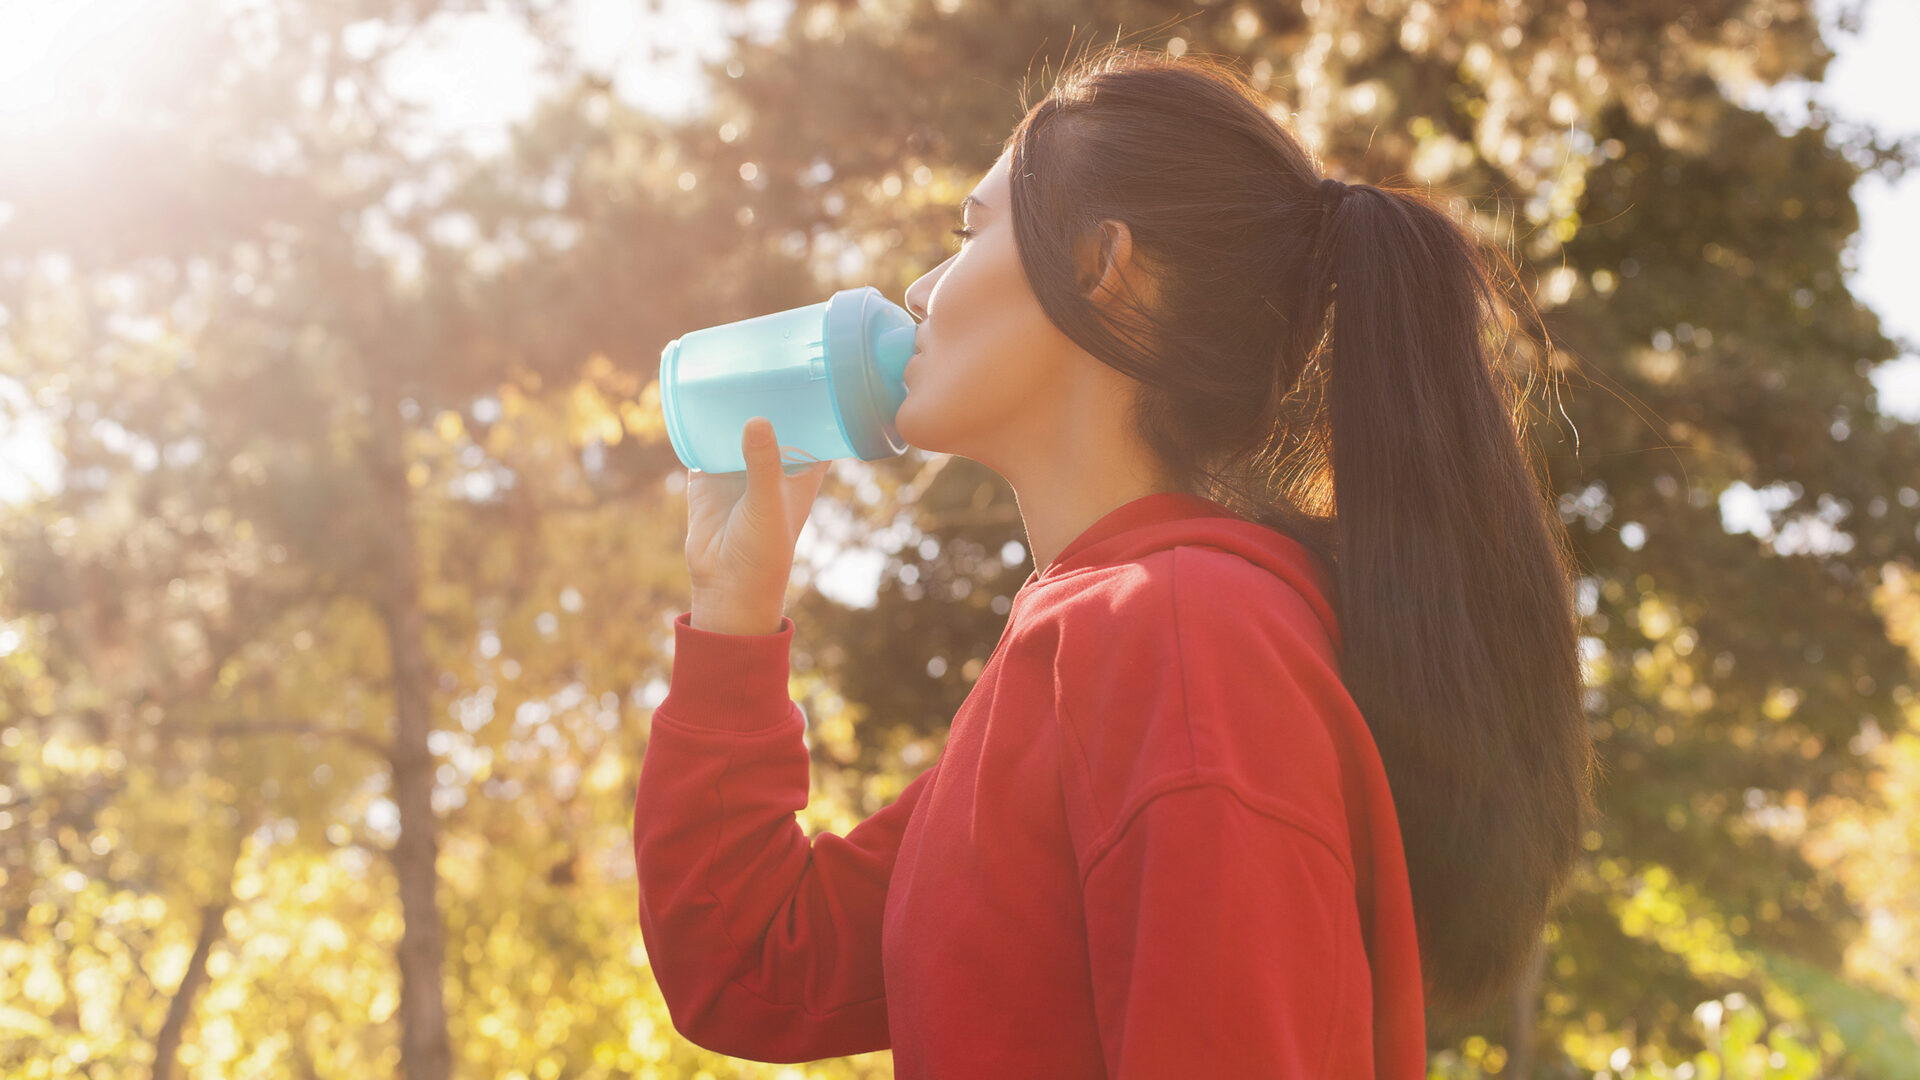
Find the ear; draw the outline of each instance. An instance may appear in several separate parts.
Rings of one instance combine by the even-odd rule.
[[[1075,250],[1078,275],[1076,284],[1080,292],[1102,306],[1111,305],[1130,295],[1144,304],[1151,295],[1151,283],[1141,262],[1135,258],[1129,226],[1119,220],[1109,219],[1100,222],[1097,228],[1085,231],[1076,239]]]

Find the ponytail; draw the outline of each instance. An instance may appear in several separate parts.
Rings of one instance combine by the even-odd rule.
[[[1466,1014],[1508,985],[1533,954],[1554,895],[1573,863],[1590,805],[1591,743],[1582,707],[1569,556],[1563,536],[1524,455],[1517,394],[1490,361],[1488,331],[1496,296],[1469,235],[1417,193],[1328,181],[1319,187],[1326,216],[1310,260],[1309,303],[1331,305],[1331,329],[1322,347],[1328,382],[1344,680],[1370,725],[1394,794],[1407,857],[1432,1008],[1446,1014]]]

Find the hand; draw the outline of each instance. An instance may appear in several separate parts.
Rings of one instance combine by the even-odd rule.
[[[746,473],[711,474],[689,469],[687,485],[689,524],[685,552],[693,590],[693,625],[723,633],[770,633],[778,631],[797,541],[831,462],[819,461],[784,469],[770,420],[754,416],[743,429],[742,444]]]

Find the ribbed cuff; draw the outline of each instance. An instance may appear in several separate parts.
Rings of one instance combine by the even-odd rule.
[[[795,625],[784,615],[778,631],[759,635],[717,633],[692,627],[690,611],[681,613],[675,620],[675,651],[668,695],[655,710],[682,724],[732,732],[754,732],[774,728],[789,715],[793,706],[788,692],[789,650]]]

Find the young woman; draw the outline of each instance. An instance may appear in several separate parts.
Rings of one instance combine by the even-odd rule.
[[[965,206],[962,247],[906,293],[921,326],[897,427],[912,445],[986,463],[1015,489],[1037,568],[1016,595],[1004,635],[952,725],[941,759],[849,835],[806,838],[793,816],[809,796],[803,715],[786,695],[792,623],[781,614],[794,548],[826,466],[784,472],[769,424],[747,425],[745,477],[689,475],[691,610],[678,618],[673,685],[655,714],[634,817],[643,937],[676,1027],[696,1043],[740,1057],[793,1062],[892,1047],[898,1077],[1424,1077],[1426,1008],[1464,1015],[1502,992],[1531,957],[1591,806],[1567,546],[1533,472],[1493,333],[1496,296],[1468,235],[1415,193],[1326,179],[1258,93],[1218,63],[1113,47],[1080,61],[1025,116]]]

